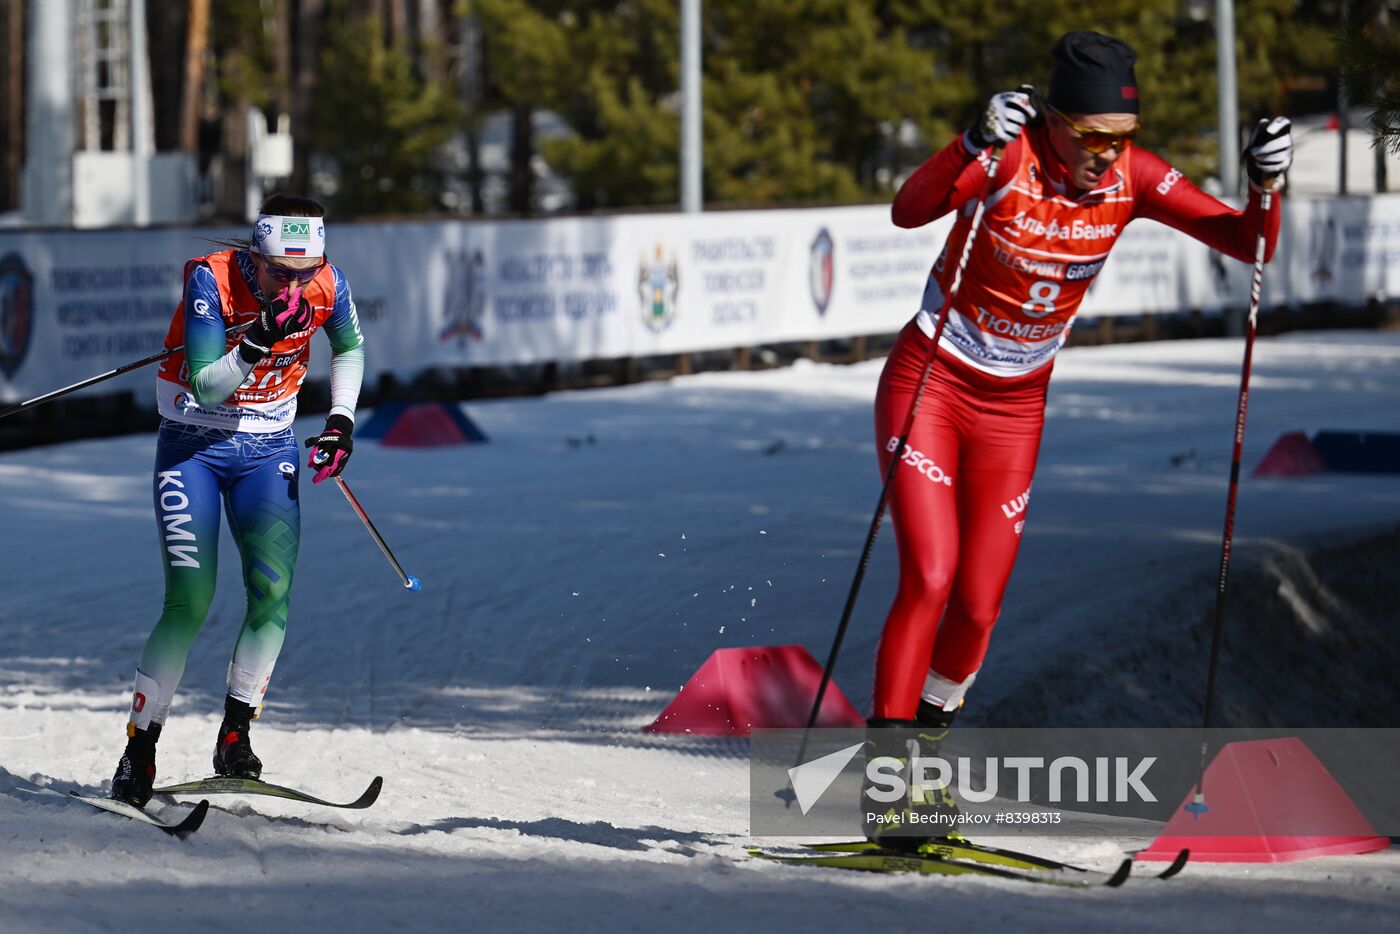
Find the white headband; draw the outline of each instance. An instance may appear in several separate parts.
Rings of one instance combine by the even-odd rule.
[[[255,227],[251,250],[265,256],[302,257],[321,258],[325,253],[325,226],[322,218],[314,217],[271,215],[260,215]]]

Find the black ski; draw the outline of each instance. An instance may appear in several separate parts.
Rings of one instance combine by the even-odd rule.
[[[1189,849],[1182,849],[1174,860],[1164,869],[1156,874],[1155,878],[1162,879],[1168,879],[1178,874],[1185,866],[1189,858],[1190,853]]]
[[[211,777],[196,781],[157,788],[152,793],[171,796],[233,794],[272,796],[315,805],[346,809],[365,809],[374,804],[380,793],[383,781],[382,777],[375,777],[363,793],[356,800],[346,803],[331,802],[298,790],[247,778]]]
[[[207,800],[202,800],[178,823],[172,824],[162,820],[129,803],[111,798],[81,795],[77,792],[70,792],[70,796],[94,807],[135,821],[153,826],[180,839],[184,839],[197,830],[201,825],[206,815],[209,805]]]

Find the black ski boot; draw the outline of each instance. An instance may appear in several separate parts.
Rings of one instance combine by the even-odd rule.
[[[218,776],[257,779],[261,776],[262,763],[251,749],[248,735],[250,722],[256,715],[256,709],[230,696],[227,696],[223,721],[220,728],[213,756],[213,769]]]
[[[861,800],[864,835],[884,849],[912,853],[942,841],[961,841],[965,839],[957,830],[959,815],[955,799],[948,789],[915,784],[909,768],[910,755],[927,758],[936,756],[958,711],[945,711],[921,700],[915,720],[875,719],[867,721],[866,762],[884,755],[899,761],[906,784],[906,794],[895,802],[881,803],[867,795],[876,786],[868,777],[864,780]]]
[[[928,837],[919,835],[914,823],[908,793],[893,802],[882,802],[870,796],[871,792],[880,790],[867,774],[863,781],[860,801],[862,818],[862,830],[867,839],[884,849],[905,852],[915,852]],[[867,765],[877,757],[889,757],[900,763],[900,772],[907,782],[911,738],[918,725],[917,721],[896,719],[874,718],[868,720],[864,754]]]
[[[134,724],[128,723],[128,741],[114,776],[109,797],[143,809],[151,797],[156,772],[155,761],[155,748],[162,726],[153,722],[147,730],[137,729]]]
[[[938,831],[927,843],[935,845],[940,839],[964,843],[966,839],[958,830],[960,815],[956,801],[950,789],[946,787],[917,789],[914,805],[923,818],[920,826],[935,827]],[[927,757],[935,756],[949,733],[953,722],[962,705],[948,711],[921,699],[917,711],[919,755]]]

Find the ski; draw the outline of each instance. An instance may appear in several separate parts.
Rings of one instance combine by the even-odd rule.
[[[1156,874],[1154,878],[1163,879],[1168,879],[1178,874],[1185,866],[1189,858],[1190,853],[1189,849],[1182,849],[1177,856],[1167,867]]]
[[[965,860],[1022,869],[1055,871],[1091,874],[1095,871],[1057,860],[1017,851],[965,841],[942,840],[922,846],[918,855],[937,856],[946,859]],[[827,853],[866,853],[879,851],[879,847],[870,840],[853,841],[804,845],[804,849]],[[1183,849],[1169,865],[1154,875],[1160,879],[1167,879],[1179,874],[1189,860],[1189,850]]]
[[[184,839],[197,830],[201,826],[209,807],[207,800],[201,800],[180,822],[172,824],[162,820],[126,802],[110,798],[84,795],[70,791],[70,796],[95,808],[153,826],[180,839]]]
[[[272,796],[314,805],[345,809],[365,809],[374,804],[379,796],[383,781],[382,777],[375,777],[361,795],[352,802],[344,803],[331,802],[298,790],[253,779],[229,777],[211,777],[196,781],[157,788],[152,793],[170,796],[233,794]]]
[[[1063,871],[1086,871],[1074,865],[1021,852],[964,841],[942,840],[921,846],[918,855],[936,856],[947,859],[959,859],[1023,869]],[[862,853],[878,851],[881,847],[870,841],[843,842],[807,845],[806,849],[827,853]]]
[[[756,848],[749,848],[750,856],[792,865],[808,865],[871,872],[909,872],[934,875],[976,875],[1073,888],[1089,888],[1098,885],[1117,888],[1127,880],[1132,870],[1133,861],[1126,858],[1112,874],[1083,871],[1075,875],[1039,870],[1021,870],[985,863],[914,854],[899,854],[879,849],[863,852],[838,852],[826,855],[806,856],[789,856],[767,853]]]

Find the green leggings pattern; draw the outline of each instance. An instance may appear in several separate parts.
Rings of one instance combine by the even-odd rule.
[[[182,676],[187,656],[207,617],[215,594],[220,514],[226,509],[231,531],[240,553],[248,606],[229,669],[228,693],[253,706],[259,705],[283,643],[291,586],[299,545],[298,450],[291,430],[267,435],[201,427],[167,420],[161,426],[154,475],[155,506],[166,584],[163,613],[147,641],[138,672],[134,723],[163,722]]]

